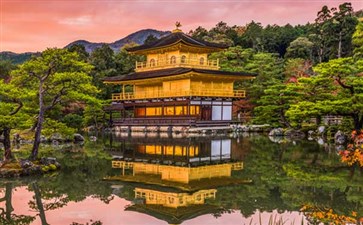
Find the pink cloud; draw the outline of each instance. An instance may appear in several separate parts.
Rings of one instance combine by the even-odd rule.
[[[209,29],[220,21],[224,21],[231,25],[244,25],[253,20],[262,23],[263,25],[272,24],[284,25],[288,23],[293,24],[304,24],[315,19],[317,13],[324,4],[330,7],[337,6],[345,1],[325,0],[278,0],[253,0],[245,0],[239,1],[235,0],[179,1],[150,1],[146,0],[140,1],[101,1],[79,0],[75,1],[65,0],[61,1],[17,0],[1,0],[1,10],[0,51],[8,50],[17,52],[32,51],[41,51],[48,47],[63,47],[74,40],[84,39],[95,42],[112,42],[140,29],[150,28],[162,30],[173,30],[175,21],[180,21],[183,25],[182,29],[186,32],[197,27],[202,26]],[[363,8],[363,1],[353,0],[353,7],[357,10]]]

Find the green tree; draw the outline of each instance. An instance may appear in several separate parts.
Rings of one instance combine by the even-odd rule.
[[[89,54],[86,50],[85,46],[80,44],[75,44],[70,47],[67,49],[71,52],[77,52],[80,57],[83,61],[88,61],[90,55]]]
[[[264,93],[258,101],[258,106],[254,110],[255,116],[253,120],[254,122],[259,124],[264,123],[268,123],[273,126],[276,127],[282,126],[287,127],[292,127],[285,115],[286,112],[289,108],[291,102],[295,99],[294,97],[298,94],[292,86],[287,86],[282,83],[279,84],[271,85],[264,90]]]
[[[89,74],[92,68],[92,66],[82,61],[76,52],[70,52],[65,49],[46,49],[39,57],[33,58],[23,64],[16,70],[12,71],[14,84],[21,85],[27,87],[31,90],[28,94],[34,97],[33,102],[38,106],[36,128],[34,139],[34,143],[30,157],[33,160],[37,158],[39,147],[41,134],[46,114],[62,103],[63,104],[68,104],[71,102],[93,102],[97,101],[93,96],[98,92],[97,88],[92,85]]]
[[[352,44],[351,39],[355,29],[357,22],[351,3],[344,3],[339,5],[338,9],[334,7],[330,9],[326,5],[318,12],[313,33],[310,36],[311,40],[315,43],[316,49],[315,53],[317,56],[319,62],[325,62],[331,59],[350,56],[352,55]]]
[[[251,48],[257,51],[262,51],[264,50],[263,41],[263,28],[261,24],[253,21],[246,25],[246,31],[238,38],[237,43],[239,45],[243,48]]]
[[[353,50],[355,60],[358,60],[363,58],[363,17],[361,18],[360,18],[358,23],[356,27],[356,31],[354,33],[352,38],[352,42],[354,47],[354,52]]]
[[[10,77],[10,73],[14,68],[15,70],[15,65],[12,64],[11,61],[7,60],[0,60],[0,79],[2,79],[6,81],[6,83],[9,79]]]
[[[299,94],[295,96],[294,101],[286,112],[286,116],[290,122],[297,124],[301,124],[305,121],[308,121],[313,118],[317,118],[316,119],[317,126],[321,121],[321,117],[326,114],[329,114],[329,109],[320,104],[322,101],[333,100],[332,92],[336,89],[331,85],[331,81],[327,77],[317,76],[310,77],[300,77],[296,83],[291,83],[287,84],[290,88],[292,85],[295,89],[295,92]]]
[[[291,42],[289,46],[285,55],[286,58],[297,58],[308,59],[312,59],[312,49],[314,44],[307,38],[303,37],[298,37],[298,38]]]
[[[317,17],[315,20],[314,29],[313,34],[310,35],[311,41],[312,39],[315,44],[316,48],[316,54],[318,58],[318,62],[322,62],[328,60],[328,50],[329,38],[331,38],[333,34],[331,34],[332,27],[331,14],[331,10],[327,7],[329,6],[323,6],[321,10],[317,13]]]
[[[358,131],[362,128],[363,124],[363,80],[360,75],[363,70],[363,58],[356,61],[351,57],[343,58],[331,60],[328,62],[317,65],[314,69],[319,75],[317,77],[321,76],[330,79],[331,85],[333,85],[337,88],[335,92],[330,92],[331,95],[334,95],[334,99],[320,102],[324,108],[328,109],[333,114],[352,117],[354,124],[354,129]]]
[[[207,30],[204,28],[200,26],[198,27],[193,31],[194,30],[189,31],[189,33],[188,34],[194,38],[201,40],[204,40],[205,37],[208,36],[208,30]]]
[[[346,2],[338,6],[338,10],[334,9],[332,20],[334,32],[337,36],[335,35],[334,47],[336,55],[335,57],[333,54],[333,58],[337,57],[338,58],[349,56],[352,54],[352,36],[355,30],[357,24],[357,20],[354,15],[354,11],[351,4]]]
[[[22,110],[24,105],[23,102],[27,100],[27,96],[29,89],[21,88],[12,84],[6,83],[2,80],[0,80],[0,136],[2,133],[3,138],[0,142],[2,142],[4,146],[4,160],[9,160],[13,159],[13,155],[11,149],[10,133],[13,128],[21,128],[25,121],[29,120],[29,115]]]

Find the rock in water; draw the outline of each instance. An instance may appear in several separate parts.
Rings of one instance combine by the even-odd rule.
[[[269,133],[269,136],[284,136],[284,130],[281,128],[274,128],[276,129],[272,129]]]
[[[85,139],[81,134],[75,133],[74,136],[74,142],[84,142],[85,140]]]
[[[319,126],[317,132],[320,136],[321,135],[324,134],[326,130],[325,126]]]

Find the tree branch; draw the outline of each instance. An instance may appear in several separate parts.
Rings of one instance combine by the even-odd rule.
[[[29,75],[37,78],[40,80],[41,80],[41,77],[35,74],[35,73],[31,71],[30,73],[29,71]]]
[[[45,106],[45,111],[47,111],[51,109],[57,104],[61,101],[61,97],[65,94],[66,87],[63,87],[59,92],[57,95],[55,95],[50,105],[46,107]]]
[[[44,75],[46,76],[41,77],[41,80],[44,81],[48,79],[48,77],[52,74],[52,70],[56,67],[53,65],[55,63],[51,62],[49,66],[49,68],[46,74]]]
[[[350,85],[347,85],[343,83],[340,76],[334,76],[333,79],[335,79],[338,83],[339,85],[345,89],[349,89],[351,94],[353,95],[354,93],[354,87]]]
[[[9,114],[11,116],[17,114],[22,107],[23,107],[23,103],[20,101],[17,100],[13,101],[18,103],[18,107],[12,112]]]

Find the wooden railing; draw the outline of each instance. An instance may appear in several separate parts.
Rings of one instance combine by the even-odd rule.
[[[195,68],[206,69],[217,70],[220,68],[219,65],[219,60],[207,60],[205,59],[201,61],[200,59],[190,59],[178,57],[175,57],[175,58],[167,60],[157,60],[146,62],[136,62],[136,67],[135,71],[137,72],[153,70],[168,68],[179,67]]]
[[[232,90],[234,91],[220,89],[216,89],[206,90],[201,89],[197,90],[186,90],[164,91],[150,91],[132,92],[120,93],[112,94],[112,101],[129,100],[148,99],[159,98],[183,97],[222,97],[241,98],[245,98],[246,94],[245,90]]]

